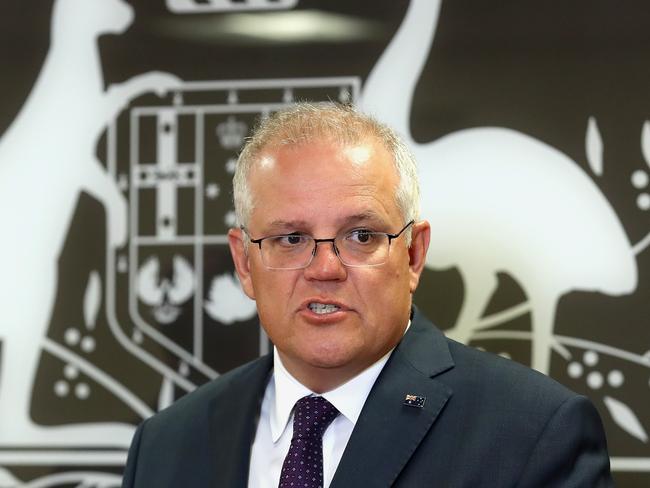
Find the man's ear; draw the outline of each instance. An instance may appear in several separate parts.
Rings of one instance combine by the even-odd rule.
[[[411,245],[409,249],[410,288],[411,293],[414,293],[418,285],[420,277],[426,262],[426,256],[430,240],[430,224],[425,220],[414,223],[412,227],[412,234]]]
[[[228,240],[231,253],[240,282],[245,293],[248,297],[254,300],[255,298],[254,289],[252,283],[249,259],[246,247],[245,235],[241,229],[230,229],[228,233]]]

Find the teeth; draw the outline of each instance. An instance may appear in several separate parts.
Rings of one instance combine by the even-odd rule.
[[[325,314],[332,313],[340,309],[338,306],[331,304],[317,303],[313,302],[309,304],[309,309],[318,314]]]

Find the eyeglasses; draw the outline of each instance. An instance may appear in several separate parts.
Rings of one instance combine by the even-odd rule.
[[[369,267],[382,265],[387,261],[392,240],[397,238],[415,222],[411,220],[396,234],[369,231],[365,229],[358,229],[327,239],[316,239],[308,235],[297,233],[270,236],[257,239],[252,239],[245,228],[241,228],[249,236],[250,242],[259,246],[262,262],[268,269],[281,270],[293,270],[307,268],[312,261],[317,251],[318,244],[325,242],[331,242],[335,253],[343,265],[350,267]]]

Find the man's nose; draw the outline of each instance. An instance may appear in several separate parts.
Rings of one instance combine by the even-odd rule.
[[[347,275],[347,269],[340,260],[335,250],[333,242],[318,242],[315,249],[315,253],[310,264],[305,270],[305,277],[309,279],[324,280],[339,280],[344,279]]]

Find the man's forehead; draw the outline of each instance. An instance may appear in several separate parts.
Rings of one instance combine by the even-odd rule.
[[[253,168],[268,169],[274,168],[278,161],[296,162],[291,158],[292,155],[318,151],[339,154],[350,163],[360,166],[381,159],[388,154],[379,140],[373,136],[364,137],[356,141],[340,141],[327,136],[320,138],[316,137],[307,139],[296,143],[286,144],[273,140],[261,148]]]
[[[371,142],[364,142],[357,145],[349,145],[343,146],[331,143],[272,148],[261,154],[251,168],[248,177],[251,192],[254,199],[261,188],[267,187],[271,180],[282,181],[289,177],[302,178],[304,183],[310,185],[313,189],[322,188],[336,189],[351,188],[358,184],[358,192],[376,191],[379,187],[388,189],[387,184],[392,188],[388,191],[393,192],[399,182],[399,174],[390,154],[383,147],[379,147]]]
[[[300,228],[309,232],[308,224],[318,220],[318,214],[326,211],[330,217],[336,214],[336,223],[332,218],[327,219],[333,227],[342,228],[352,222],[362,222],[383,228],[392,215],[399,211],[395,206],[395,193],[399,179],[397,171],[388,152],[371,140],[354,144],[341,144],[329,141],[318,141],[311,144],[289,145],[282,147],[272,146],[262,153],[251,171],[249,180],[252,199],[252,217],[258,224],[262,223],[269,231]],[[336,207],[336,212],[329,211]]]

